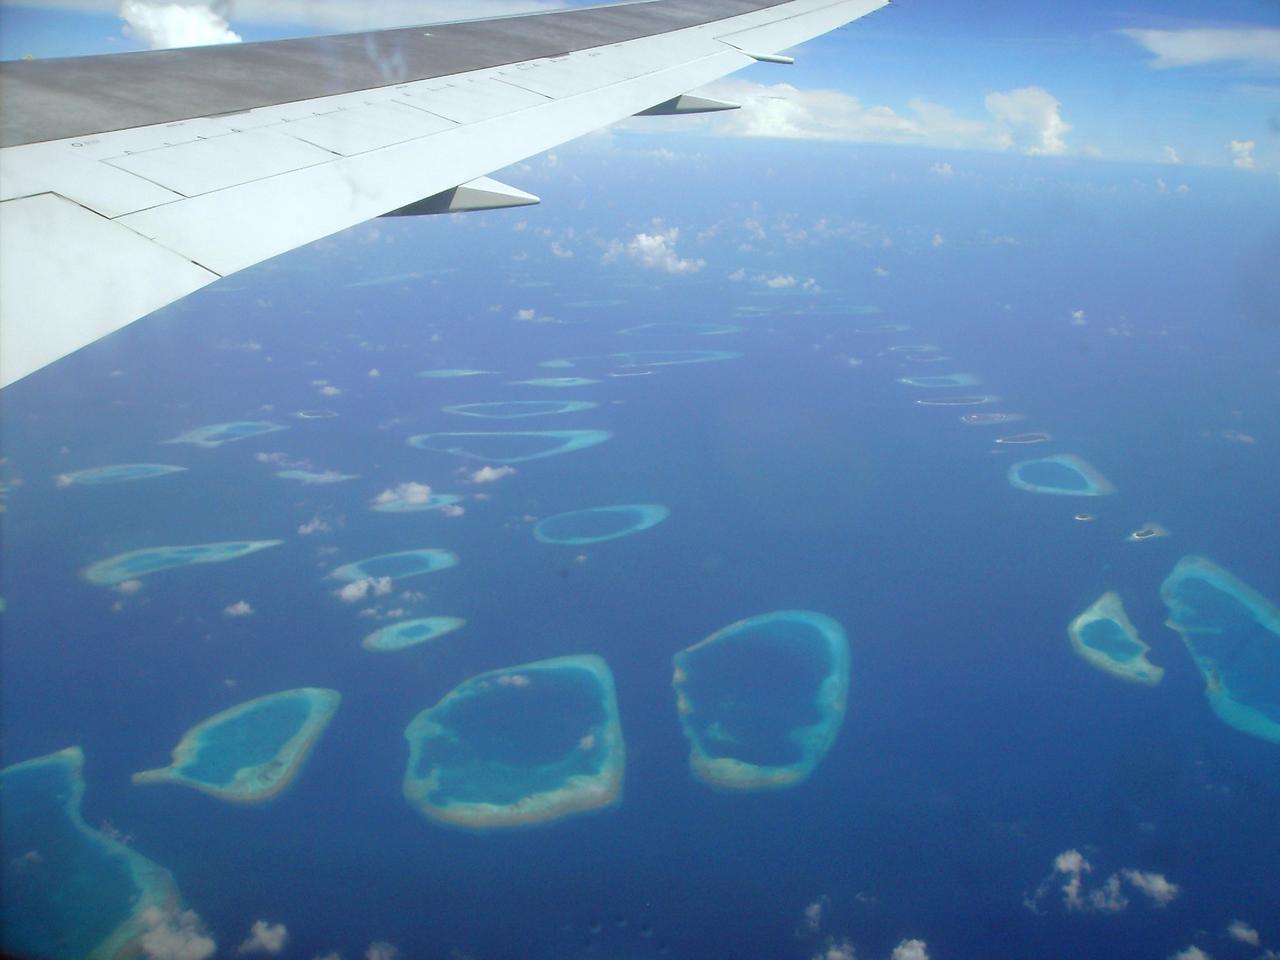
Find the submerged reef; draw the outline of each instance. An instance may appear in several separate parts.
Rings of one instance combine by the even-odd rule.
[[[1139,638],[1138,633],[1124,610],[1121,599],[1116,592],[1107,592],[1071,622],[1068,629],[1073,649],[1089,664],[1123,680],[1154,686],[1162,680],[1164,672],[1162,668],[1151,663],[1146,656],[1151,648]]]
[[[566,376],[562,377],[539,378],[511,381],[512,385],[523,385],[544,388],[569,388],[589,385],[599,383],[599,379]]]
[[[709,350],[651,350],[647,351],[628,351],[602,355],[577,356],[541,361],[540,366],[554,368],[569,368],[584,364],[601,364],[624,368],[637,367],[651,367],[711,362],[741,358],[741,353],[731,351]]]
[[[208,448],[214,448],[226,443],[288,429],[289,427],[266,421],[235,421],[209,425],[193,429],[178,436],[161,442],[168,444],[188,444]]]
[[[113,585],[162,570],[194,564],[224,562],[282,544],[282,540],[262,540],[258,541],[232,541],[180,546],[155,547],[127,552],[96,562],[85,569],[83,575],[89,582],[99,585]]]
[[[429,379],[449,379],[469,377],[496,373],[496,371],[468,368],[443,368],[420,371],[416,376]]]
[[[670,515],[667,507],[655,504],[626,504],[598,507],[563,513],[542,519],[535,526],[533,532],[536,539],[548,544],[581,545],[607,541],[646,530],[664,521]]]
[[[178,909],[178,893],[170,873],[121,842],[89,826],[82,817],[81,804],[85,789],[82,773],[84,758],[80,747],[74,747],[7,767],[0,774],[0,846],[3,850],[3,894],[0,898],[0,939],[5,955],[53,960],[110,960],[139,954],[141,937],[147,932],[146,914]]]
[[[738,792],[790,787],[807,779],[832,745],[844,719],[849,686],[850,658],[846,635],[838,622],[820,613],[787,609],[756,616],[733,623],[674,656],[674,681],[679,719],[691,746],[690,765],[693,775],[712,786]]]
[[[1024,420],[1027,416],[1019,413],[994,412],[990,413],[971,413],[960,416],[960,420],[963,424],[971,426],[988,426]]]
[[[1081,458],[1072,454],[1062,454],[1039,459],[1023,461],[1013,464],[1008,470],[1008,480],[1014,487],[1028,492],[1063,495],[1096,496],[1114,494],[1115,488],[1101,473]]]
[[[362,641],[363,648],[372,652],[393,652],[434,640],[465,625],[465,619],[451,616],[433,616],[394,623],[368,634]]]
[[[384,578],[397,579],[435,572],[455,566],[460,562],[456,554],[444,548],[419,548],[380,555],[343,565],[330,572],[329,577],[346,582],[351,582],[369,579],[376,580]]]
[[[407,441],[410,445],[421,449],[447,453],[468,458],[500,463],[517,463],[571,452],[597,445],[611,439],[613,433],[603,430],[556,430],[550,431],[498,432],[452,432],[415,435]]]
[[[933,389],[973,386],[981,384],[981,380],[975,375],[967,373],[950,374],[927,376],[911,376],[898,378],[898,383],[915,387]]]
[[[260,803],[279,795],[297,776],[313,746],[327,726],[342,699],[338,691],[316,688],[300,688],[260,697],[224,710],[191,728],[172,751],[173,763],[168,767],[135,773],[131,779],[134,784],[174,783],[188,786],[222,800],[241,803]]]
[[[618,334],[630,336],[666,335],[687,336],[716,336],[734,334],[742,332],[744,328],[739,324],[700,322],[672,321],[656,321],[637,325],[620,330]]]
[[[624,763],[624,748],[613,678],[605,661],[594,654],[549,659],[479,674],[456,687],[434,706],[418,714],[404,731],[410,753],[402,787],[407,801],[429,819],[444,824],[477,830],[529,826],[611,806],[621,798]]]
[[[1280,744],[1280,610],[1258,592],[1206,558],[1185,555],[1162,584],[1160,592],[1170,614],[1168,625],[1180,634],[1206,684],[1205,691],[1214,712],[1223,722],[1245,733]]]
[[[187,471],[186,467],[164,464],[144,463],[105,466],[60,474],[54,479],[59,487],[75,485],[98,485],[119,483],[164,476]]]
[[[495,419],[512,419],[579,412],[596,408],[599,404],[589,401],[519,400],[470,403],[442,407],[444,412],[480,418]]]

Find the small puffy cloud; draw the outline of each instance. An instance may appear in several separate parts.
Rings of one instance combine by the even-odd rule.
[[[1227,145],[1232,155],[1232,163],[1236,168],[1251,169],[1255,167],[1256,163],[1254,156],[1254,151],[1256,147],[1256,142],[1252,140],[1243,141],[1233,140]]]
[[[810,933],[817,933],[821,926],[824,911],[829,899],[825,896],[817,899],[806,906],[803,912],[803,929]]]
[[[837,941],[833,939],[828,941],[825,947],[814,955],[813,960],[856,960],[854,948],[851,942],[846,939]]]
[[[653,269],[677,275],[697,272],[705,266],[705,260],[698,258],[681,258],[675,248],[679,237],[679,228],[671,227],[666,230],[652,233],[638,233],[629,242],[614,241],[609,245],[604,257],[604,262],[612,262],[624,257],[647,269]]]
[[[742,282],[746,277],[746,273],[745,269],[740,267],[731,273],[727,275],[727,279],[733,282]]]
[[[317,515],[310,520],[300,525],[297,529],[298,535],[305,536],[321,533],[331,532],[332,528],[325,520]]]
[[[941,233],[936,232],[931,239],[931,244],[935,249],[941,246],[945,243],[945,239]]]
[[[1210,954],[1195,946],[1189,946],[1170,956],[1169,960],[1213,960]]]
[[[890,271],[885,267],[877,265],[873,269],[874,274],[878,277],[884,278],[890,276]]]
[[[319,393],[324,396],[329,397],[340,395],[343,391],[341,389],[330,384],[327,384],[319,388]]]
[[[392,580],[388,577],[380,578],[365,578],[347,583],[336,592],[336,596],[344,602],[349,603],[359,602],[370,596],[383,596],[392,592]]]
[[[1075,309],[1071,311],[1071,324],[1074,326],[1085,326],[1087,322],[1086,317],[1086,312],[1082,309]]]
[[[516,473],[516,469],[510,466],[505,465],[497,467],[487,465],[467,474],[468,483],[477,484],[483,484],[492,483]]]
[[[238,954],[260,954],[275,955],[280,953],[284,948],[288,935],[286,927],[282,924],[270,924],[264,920],[258,920],[252,925],[249,937],[241,943],[237,949]]]
[[[1121,877],[1117,874],[1112,874],[1100,885],[1089,892],[1087,903],[1087,908],[1093,911],[1104,913],[1119,913],[1128,908],[1129,901],[1121,889]]]
[[[1066,152],[1067,146],[1063,136],[1072,129],[1060,115],[1060,102],[1044,88],[1033,86],[992,93],[985,98],[986,108],[993,118],[997,133],[997,143],[1002,146],[1015,147],[1028,155],[1058,155]]]
[[[1256,947],[1260,946],[1261,940],[1259,932],[1243,920],[1234,920],[1228,926],[1227,933],[1232,939],[1245,944]]]
[[[1157,58],[1151,62],[1151,67],[1163,69],[1196,66],[1217,62],[1241,62],[1259,65],[1280,65],[1280,28],[1255,26],[1244,28],[1195,28],[1178,30],[1130,29],[1118,31],[1142,46]]]
[[[575,255],[572,249],[567,248],[558,241],[553,241],[550,245],[550,251],[555,257],[563,259],[573,258]]]
[[[1178,164],[1182,163],[1182,159],[1176,149],[1168,144],[1162,147],[1162,155],[1165,162],[1173,164]]]
[[[891,954],[890,960],[929,960],[926,943],[918,939],[901,941]]]
[[[141,918],[145,931],[139,942],[143,955],[149,960],[206,960],[216,952],[217,944],[204,930],[199,917],[192,911],[163,910],[153,905],[144,911]]]
[[[206,4],[155,3],[144,0],[124,0],[119,9],[119,16],[125,21],[124,32],[139,39],[154,49],[199,46],[240,42],[242,38],[230,29],[226,20]]]
[[[465,515],[465,509],[460,504],[453,503],[446,504],[440,508],[440,512],[445,516],[451,518],[456,518]]]
[[[521,321],[532,321],[536,319],[537,315],[536,309],[532,308],[519,308],[514,315],[514,319]]]
[[[425,484],[414,482],[406,482],[383,491],[373,498],[373,504],[378,505],[394,502],[403,502],[416,505],[426,504],[432,495],[431,487]]]
[[[948,179],[954,176],[954,170],[949,162],[940,162],[933,164],[930,168],[930,172],[937,176]]]
[[[226,607],[223,612],[227,617],[243,617],[252,615],[255,611],[248,602],[244,600],[240,600]]]
[[[119,593],[126,595],[132,595],[140,591],[144,585],[142,580],[132,579],[123,581],[115,585],[114,589]]]
[[[1162,908],[1166,906],[1180,895],[1181,889],[1179,885],[1172,883],[1162,874],[1129,869],[1122,872],[1125,880],[1137,890],[1150,898],[1154,906]]]
[[[398,948],[389,943],[381,941],[375,941],[368,946],[365,953],[365,960],[396,960],[399,954]]]
[[[769,289],[783,289],[794,287],[797,283],[796,278],[792,275],[760,275],[754,279]]]
[[[381,371],[377,368],[373,368],[368,371],[367,376],[370,378],[377,378],[381,377]]]

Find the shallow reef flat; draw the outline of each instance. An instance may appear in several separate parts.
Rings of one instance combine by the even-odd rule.
[[[1125,681],[1155,686],[1161,682],[1165,670],[1146,659],[1151,648],[1141,640],[1136,629],[1125,612],[1120,596],[1114,592],[1107,592],[1071,622],[1068,631],[1074,651],[1091,665]]]
[[[84,758],[80,747],[74,747],[7,767],[0,774],[0,837],[3,841],[3,894],[0,898],[0,939],[5,955],[60,960],[109,960],[138,955],[147,926],[144,917],[150,911],[179,909],[178,893],[170,873],[121,842],[87,825],[80,810],[85,788],[82,773]]]
[[[317,688],[300,688],[260,697],[224,710],[191,728],[173,750],[171,766],[135,773],[131,781],[137,785],[172,783],[190,787],[221,800],[238,803],[260,803],[278,796],[293,782],[314,745],[330,721],[342,698],[337,691]]]
[[[256,541],[229,541],[191,545],[155,547],[126,552],[94,563],[84,570],[83,575],[88,582],[100,585],[113,585],[163,570],[195,564],[227,562],[281,544],[282,540],[260,540]]]
[[[732,791],[756,791],[790,787],[803,781],[813,772],[836,738],[846,712],[851,659],[845,634],[839,623],[823,614],[801,610],[782,610],[739,620],[675,655],[673,683],[680,722],[691,745],[690,768],[695,777],[714,787]]]
[[[439,823],[476,830],[530,826],[609,807],[621,798],[625,754],[613,677],[604,659],[594,655],[574,655],[554,658],[480,674],[459,685],[434,706],[418,714],[404,731],[410,752],[402,788],[407,801],[429,819]]]
[[[368,634],[362,641],[363,648],[372,652],[393,652],[434,640],[465,625],[465,619],[451,616],[433,616],[394,623]]]
[[[607,430],[572,430],[505,432],[450,432],[415,435],[409,438],[408,443],[416,448],[498,463],[517,463],[586,449],[611,439],[613,435]]]
[[[1015,488],[1029,492],[1060,495],[1093,496],[1109,495],[1115,493],[1115,488],[1098,470],[1078,456],[1071,454],[1061,454],[1038,459],[1021,461],[1012,465],[1008,472],[1008,480]]]
[[[208,425],[194,429],[162,442],[168,444],[188,444],[206,448],[214,448],[226,443],[289,429],[289,427],[267,421],[234,421]]]
[[[533,532],[536,539],[547,544],[582,545],[612,540],[646,530],[664,521],[669,515],[669,508],[656,504],[625,504],[591,508],[554,515],[540,520],[535,526]]]
[[[347,582],[369,579],[389,578],[393,580],[431,573],[456,566],[460,561],[456,554],[444,548],[419,548],[379,555],[340,566],[329,573],[331,578]]]
[[[1168,625],[1179,633],[1206,682],[1206,695],[1215,714],[1225,723],[1242,732],[1280,744],[1280,610],[1258,592],[1212,561],[1200,556],[1184,556],[1161,586],[1161,594],[1170,614]]]
[[[473,417],[491,419],[514,419],[581,412],[596,408],[598,404],[592,401],[516,400],[469,403],[442,407],[444,412]]]
[[[55,479],[58,486],[114,484],[170,475],[187,471],[186,467],[166,464],[146,463],[112,465],[59,474]]]
[[[897,382],[904,385],[929,389],[955,388],[980,385],[982,381],[976,375],[965,373],[956,373],[927,376],[910,376],[898,378]]]

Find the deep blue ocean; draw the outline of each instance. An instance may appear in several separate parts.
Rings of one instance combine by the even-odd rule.
[[[1259,955],[1224,932],[1238,918],[1280,950],[1280,746],[1227,727],[1210,712],[1202,678],[1167,618],[1158,587],[1182,555],[1203,554],[1280,603],[1280,188],[1263,174],[884,148],[681,140],[675,158],[654,153],[661,141],[619,135],[498,174],[544,198],[529,210],[372,223],[229,278],[7,389],[3,395],[3,763],[80,745],[86,754],[84,817],[131,835],[134,848],[170,871],[226,957],[258,918],[289,927],[288,957],[361,956],[373,940],[394,944],[403,958],[810,960],[833,937],[878,960],[907,938],[925,940],[932,959],[1164,958],[1193,943],[1219,959]],[[627,756],[621,804],[531,829],[469,833],[431,823],[401,797],[408,721],[473,674],[579,652],[604,656],[615,676]],[[773,793],[718,793],[692,778],[671,685],[672,654],[736,620],[777,609],[814,609],[842,623],[853,655],[849,707],[836,743],[806,783]],[[186,729],[236,702],[303,685],[338,689],[344,701],[295,783],[262,806],[235,806],[178,786],[131,786],[131,773],[163,765]],[[614,439],[586,450],[524,462],[494,484],[465,481],[483,462],[408,446],[407,437],[432,431],[607,429]],[[1066,625],[1105,591],[1115,589],[1166,678],[1155,688],[1124,684],[1073,653]],[[1034,912],[1023,904],[1071,848],[1091,861],[1090,887],[1125,869],[1164,874],[1182,893],[1162,909],[1132,890],[1123,912],[1067,910],[1055,885]],[[234,561],[160,571],[128,596],[80,579],[85,565],[134,548],[276,538],[284,544]],[[462,562],[355,605],[339,601],[328,570],[378,553],[448,547]],[[532,521],[569,510],[625,503],[665,504],[671,516],[648,531],[586,547],[538,543]],[[1116,485],[1115,495],[1091,498],[1023,493],[1005,479],[1017,458],[1078,454]],[[359,643],[393,608],[467,618],[464,628],[396,654],[368,654]],[[539,367],[542,360],[640,350],[735,350],[738,359],[636,369]],[[595,410],[519,420],[482,420],[441,412],[444,405],[518,399],[595,400]],[[464,514],[371,512],[378,493],[409,481],[463,496]],[[133,461],[185,465],[187,472],[117,485],[58,487],[59,473]],[[208,449],[159,443],[202,424],[268,419],[289,429]],[[678,274],[643,265],[625,245],[674,228],[677,256],[705,264]],[[619,334],[660,320],[740,324],[741,332],[717,336]],[[311,487],[277,477],[262,455],[361,478]],[[972,372],[982,384],[948,392],[909,387],[898,377]],[[541,390],[507,381],[570,374],[599,378],[589,386]],[[1000,398],[980,407],[917,406],[922,396],[978,393]],[[1019,448],[992,441],[1020,431],[1048,431],[1052,441]],[[1008,425],[963,425],[971,411],[1025,414]],[[458,366],[497,373],[427,380],[418,371]],[[1151,520],[1173,535],[1137,544],[1124,538]],[[909,360],[904,344],[934,345],[949,361]],[[804,930],[804,909],[823,902],[821,930]]]

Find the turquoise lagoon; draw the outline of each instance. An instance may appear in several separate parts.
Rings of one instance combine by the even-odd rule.
[[[667,507],[655,504],[625,504],[591,508],[554,515],[540,520],[535,526],[533,532],[536,539],[547,544],[581,545],[607,541],[646,530],[664,521],[670,515]]]
[[[1165,670],[1146,659],[1151,648],[1140,639],[1138,632],[1126,614],[1120,596],[1114,592],[1107,592],[1070,623],[1068,631],[1074,651],[1091,665],[1123,680],[1153,686],[1161,682]]]
[[[1023,461],[1013,464],[1008,470],[1008,480],[1015,488],[1030,492],[1060,495],[1091,496],[1109,495],[1115,492],[1115,488],[1098,470],[1078,456],[1071,454],[1061,454],[1038,459]]]
[[[605,661],[594,654],[558,657],[480,674],[459,685],[434,706],[417,715],[405,730],[410,752],[403,784],[404,795],[412,806],[434,822],[477,830],[535,825],[610,806],[621,798],[624,763],[624,748],[613,677]]]
[[[84,570],[83,575],[89,582],[100,585],[114,585],[166,569],[195,564],[224,562],[282,544],[282,540],[261,540],[257,541],[230,541],[191,545],[155,547],[126,552],[94,563]]]
[[[172,752],[171,766],[135,773],[132,780],[136,785],[171,783],[188,786],[222,800],[241,803],[259,803],[279,795],[296,778],[312,748],[329,723],[340,702],[342,696],[333,689],[300,688],[260,697],[224,710],[189,729]]]
[[[434,640],[465,625],[465,619],[451,616],[434,616],[398,622],[382,628],[367,635],[362,642],[363,649],[373,652],[393,652]]]
[[[361,580],[386,578],[397,579],[431,573],[455,566],[460,562],[456,553],[440,548],[420,548],[384,554],[340,566],[328,574],[332,578],[348,582]]]
[[[1183,556],[1161,587],[1161,594],[1170,614],[1168,625],[1180,634],[1204,679],[1206,696],[1219,719],[1238,730],[1280,744],[1280,609],[1248,585],[1203,556]]]
[[[714,787],[737,791],[776,789],[797,785],[811,774],[831,746],[844,720],[849,687],[850,657],[846,635],[838,622],[822,614],[803,610],[783,610],[755,616],[734,623],[675,655],[674,684],[680,722],[691,747],[690,766],[695,777]]]
[[[8,767],[0,773],[5,811],[0,823],[3,852],[3,894],[0,899],[5,954],[54,960],[109,960],[137,953],[139,939],[147,931],[146,914],[178,909],[178,892],[169,873],[125,844],[87,825],[80,810],[85,788],[82,773],[84,758],[80,747],[74,747]]]
[[[502,463],[516,463],[585,449],[611,439],[613,433],[603,430],[556,430],[550,431],[497,432],[454,432],[423,434],[410,437],[407,443],[420,449],[442,452],[473,459]]]
[[[199,427],[162,442],[170,444],[188,444],[208,448],[214,448],[226,443],[289,429],[285,426],[266,421],[233,421]]]
[[[80,485],[96,485],[120,483],[170,475],[187,471],[186,467],[164,464],[144,463],[105,466],[60,474],[55,478],[59,486]]]
[[[473,417],[491,419],[513,419],[580,412],[596,408],[598,404],[591,401],[515,400],[471,403],[446,406],[442,408],[444,412]]]

